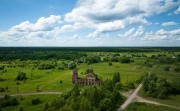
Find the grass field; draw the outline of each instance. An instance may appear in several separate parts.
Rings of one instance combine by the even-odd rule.
[[[17,87],[19,91],[20,92],[35,92],[36,90],[36,86],[39,84],[43,92],[44,91],[64,91],[69,90],[72,86],[71,79],[72,81],[72,70],[67,69],[63,70],[54,69],[46,70],[40,70],[38,69],[32,70],[32,67],[28,66],[30,67],[23,67],[25,68],[20,67],[6,68],[7,72],[0,74],[1,79],[2,78],[6,78],[8,80],[0,82],[0,87],[4,87],[8,86],[8,91],[1,93],[2,94],[6,94],[17,93]],[[81,72],[85,72],[87,68],[93,68],[95,73],[104,80],[108,78],[112,78],[113,74],[116,72],[120,72],[121,74],[121,79],[123,84],[124,84],[128,81],[134,81],[140,77],[145,71],[146,73],[147,68],[142,66],[137,66],[132,63],[133,64],[127,64],[115,63],[111,66],[104,62],[105,63],[100,63],[88,65],[86,64],[82,64],[78,66],[79,72],[79,76],[82,77],[86,75],[81,74]],[[19,85],[17,85],[15,79],[19,71],[25,72],[27,75],[28,79],[25,81],[17,81],[21,84]],[[61,85],[59,82],[61,79],[63,82]],[[31,73],[33,74],[31,77]]]
[[[0,72],[0,78],[8,79],[5,81],[0,81],[0,87],[8,87],[8,90],[4,92],[0,92],[0,95],[8,94],[21,93],[32,92],[36,92],[36,87],[38,84],[43,92],[52,91],[59,91],[64,92],[71,89],[73,85],[72,82],[72,70],[65,68],[65,70],[59,70],[56,68],[52,69],[40,70],[36,67],[33,71],[32,69],[35,68],[30,64],[25,67],[5,67],[6,72]],[[108,62],[101,62],[93,64],[88,65],[85,63],[78,65],[77,66],[80,78],[86,76],[83,74],[88,68],[92,68],[94,69],[94,73],[104,80],[112,78],[114,73],[116,72],[120,72],[121,80],[121,81],[124,86],[128,82],[135,82],[139,77],[145,73],[149,72],[154,73],[159,77],[168,79],[169,80],[175,80],[179,81],[180,79],[180,73],[172,71],[166,71],[165,72],[164,67],[168,66],[172,66],[173,67],[178,66],[178,64],[155,64],[151,67],[148,66],[143,64],[145,60],[145,58],[141,57],[136,57],[134,62],[126,64],[124,63],[116,62],[112,62],[112,66],[109,65]],[[34,95],[32,96],[24,96],[24,100],[20,100],[20,105],[11,107],[3,108],[3,111],[18,111],[19,107],[23,106],[25,111],[38,111],[42,109],[46,101],[50,102],[54,99],[58,97],[58,95]],[[150,105],[133,103],[127,109],[127,111],[176,111],[178,110],[171,109],[164,107],[154,106]],[[146,98],[148,99],[156,101],[165,104],[167,104],[175,106],[179,106],[180,104],[180,95],[172,95],[174,96],[169,96],[169,98],[164,100],[155,99],[151,98]],[[28,78],[26,81],[16,81],[15,79],[19,71],[26,73]],[[42,103],[38,105],[31,105],[31,99],[36,98],[34,97],[39,97],[42,101]],[[145,54],[150,57],[150,56],[154,54],[159,54],[157,53],[139,53],[141,56],[141,54]],[[145,97],[142,90],[141,90],[139,94],[144,97]],[[98,55],[101,53],[90,53],[90,55]],[[8,64],[3,64],[0,61],[0,65],[10,65]],[[122,53],[130,56],[128,53]],[[61,85],[60,80],[62,80],[62,84]],[[21,84],[17,85],[17,83],[18,82]],[[105,54],[108,55],[108,53]]]
[[[4,108],[2,108],[2,111],[19,111],[19,107],[23,107],[24,111],[42,111],[46,102],[50,104],[52,101],[58,97],[60,96],[58,95],[33,95],[31,96],[23,96],[23,99],[25,100],[20,100],[18,99],[20,104],[16,106],[11,106]],[[36,105],[32,105],[31,100],[34,98],[39,98],[41,101],[41,103]]]
[[[180,105],[180,95],[171,95],[166,99],[160,99],[148,97],[146,97],[142,89],[139,91],[139,95],[142,96],[142,97],[147,99],[150,100],[165,104],[170,105],[177,107],[179,107]]]
[[[136,103],[131,103],[126,109],[125,111],[180,111],[177,109],[172,108],[161,106],[157,106],[143,103],[138,103],[134,102]]]

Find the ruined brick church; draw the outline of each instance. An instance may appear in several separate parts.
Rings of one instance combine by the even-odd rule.
[[[100,84],[100,80],[97,75],[94,74],[93,69],[88,69],[88,75],[87,73],[86,77],[82,78],[79,78],[78,75],[78,70],[76,69],[73,70],[72,79],[72,83],[75,84],[91,85],[96,85]]]

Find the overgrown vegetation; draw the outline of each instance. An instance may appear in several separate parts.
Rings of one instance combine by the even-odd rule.
[[[143,78],[143,89],[146,93],[147,96],[161,99],[164,99],[168,97],[168,95],[173,94],[180,94],[180,82],[175,82],[171,81],[171,82],[166,79],[163,79],[159,78],[154,74],[147,73],[149,74],[145,74]]]
[[[146,96],[155,97],[150,99],[160,100],[164,101],[172,99],[171,101],[176,100],[170,96],[173,95],[177,95],[176,105],[178,102],[180,87],[179,69],[180,57],[180,48],[176,47],[166,48],[167,47],[157,48],[153,48],[147,47],[143,48],[111,47],[92,47],[76,48],[72,47],[66,48],[24,48],[0,48],[0,93],[3,95],[8,94],[32,92],[43,91],[58,91],[67,92],[54,102],[49,103],[47,98],[42,99],[41,96],[37,97],[41,102],[36,105],[32,105],[32,100],[37,98],[32,96],[27,96],[28,100],[19,101],[20,106],[20,107],[5,107],[1,108],[6,111],[13,110],[22,110],[29,111],[37,109],[38,110],[43,110],[43,108],[40,109],[39,107],[46,103],[44,109],[55,108],[55,110],[68,110],[77,109],[81,111],[83,108],[87,106],[87,110],[114,110],[117,108],[113,101],[113,95],[120,91],[126,91],[130,89],[134,89],[137,84],[141,83],[142,78],[138,79],[141,75],[148,71],[157,75],[157,76],[151,78],[157,77],[157,79],[147,79],[147,84]],[[77,86],[80,91],[78,96],[74,97],[74,91],[69,91],[72,87],[71,75],[74,68],[77,68],[79,71],[79,77],[84,77],[87,73],[87,68],[93,68],[100,78],[104,80],[100,86]],[[101,98],[96,101],[99,101],[97,106],[94,106],[95,102],[93,102],[93,98],[86,95],[94,95]],[[114,76],[112,80],[110,79],[115,72],[117,72]],[[159,99],[155,98],[165,98],[165,100]],[[118,101],[117,104],[119,105],[122,103]],[[97,95],[96,95],[92,92],[97,92]],[[62,104],[58,105],[62,102]],[[98,94],[101,93],[102,95]]]
[[[19,104],[19,103],[16,97],[11,97],[6,95],[4,98],[0,98],[0,107],[2,107],[15,106]]]
[[[26,75],[27,74],[23,72],[19,72],[16,78],[16,80],[22,81],[28,79]]]
[[[98,86],[93,86],[87,87],[81,90],[77,84],[75,85],[74,86],[72,90],[68,92],[63,94],[57,99],[50,104],[51,105],[45,104],[44,111],[111,111],[116,110],[119,106],[124,100],[123,96],[115,89],[115,85],[118,83],[120,83],[120,75],[119,73],[115,73],[113,79],[111,80],[109,79],[103,82],[102,85]]]

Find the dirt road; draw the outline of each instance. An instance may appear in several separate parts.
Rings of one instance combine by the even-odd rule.
[[[21,96],[19,95],[23,96],[32,95],[37,95],[50,94],[61,94],[63,92],[31,92],[30,93],[26,93],[12,94],[8,95],[11,96]],[[6,95],[0,95],[0,98],[2,98]]]
[[[138,92],[142,86],[142,85],[141,83],[129,97],[121,106],[117,111],[123,111],[131,102]]]

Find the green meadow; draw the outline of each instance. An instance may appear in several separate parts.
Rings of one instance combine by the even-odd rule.
[[[39,87],[41,92],[66,92],[72,89],[74,85],[72,83],[72,70],[67,67],[64,67],[63,70],[59,69],[58,66],[61,66],[63,62],[69,63],[73,60],[57,59],[51,59],[47,60],[20,60],[4,61],[0,61],[0,66],[4,66],[4,71],[0,70],[0,78],[6,79],[0,82],[0,87],[5,89],[5,91],[0,92],[0,96],[10,94],[17,94],[33,92],[37,92],[37,86]],[[101,59],[97,62],[93,63],[88,63],[84,62],[75,64],[77,69],[78,69],[78,73],[81,78],[85,77],[86,75],[85,73],[88,68],[93,68],[95,74],[104,81],[112,78],[114,73],[120,72],[120,79],[123,86],[126,86],[128,82],[133,82],[137,87],[138,83],[136,81],[144,74],[149,72],[155,74],[161,78],[165,78],[171,81],[180,81],[180,73],[173,70],[165,71],[165,67],[175,68],[179,66],[179,62],[173,63],[158,63],[150,57],[154,56],[152,55],[164,54],[164,52],[141,52],[137,53],[133,52],[134,53],[126,52],[121,53],[107,52],[86,52],[87,56],[93,57],[97,56]],[[50,103],[60,95],[30,95],[28,96],[23,96],[23,100],[18,99],[20,105],[14,106],[9,106],[1,109],[4,111],[18,111],[21,106],[23,107],[25,111],[39,111],[43,109],[46,102]],[[150,105],[137,103],[132,103],[127,109],[127,111],[161,111],[159,110],[167,111],[171,110],[172,111],[177,111],[174,109],[163,107]],[[166,99],[162,100],[148,97],[147,98],[143,91],[141,88],[139,95],[146,98],[150,100],[156,101],[164,104],[168,104],[174,106],[179,106],[180,102],[180,95],[171,95]],[[132,62],[126,63],[111,61],[103,61],[104,58],[112,57],[116,54],[119,54],[118,59],[125,56],[131,58]],[[39,69],[36,64],[44,63],[45,62],[53,62],[57,63],[56,67],[48,69]],[[16,78],[19,72],[25,72],[28,79],[21,81],[17,81]],[[31,100],[38,97],[42,101],[37,105],[32,105]],[[170,57],[174,55],[180,54],[179,52],[169,53],[165,52],[166,55]],[[150,60],[151,66],[145,63],[149,58]],[[86,61],[85,57],[79,58]],[[122,89],[123,91],[127,91],[129,89]],[[109,62],[113,63],[109,66]],[[85,86],[81,85],[81,89]],[[76,58],[74,61],[78,61]],[[21,65],[25,65],[22,67]]]

